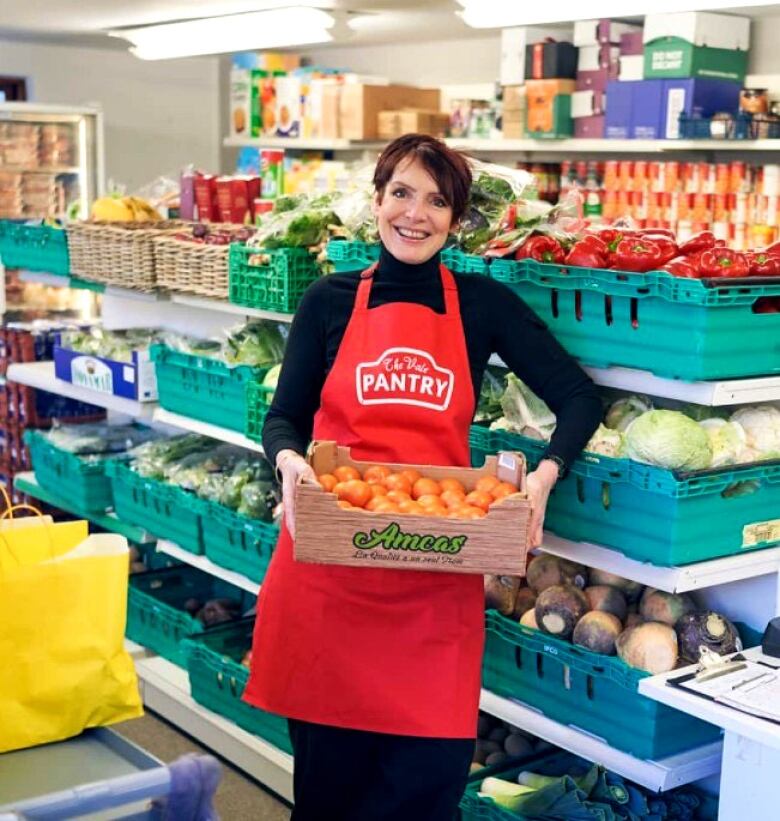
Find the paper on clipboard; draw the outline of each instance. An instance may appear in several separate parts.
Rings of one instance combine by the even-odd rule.
[[[745,668],[705,681],[697,681],[693,675],[669,682],[675,685],[735,709],[780,723],[780,671],[770,666],[753,662],[746,662]]]

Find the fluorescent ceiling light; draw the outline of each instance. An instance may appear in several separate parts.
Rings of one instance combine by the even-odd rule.
[[[553,2],[533,4],[519,0],[457,0],[464,10],[455,12],[468,25],[475,28],[497,28],[533,25],[612,17],[620,19],[648,14],[668,13],[690,11],[713,11],[719,9],[737,9],[741,7],[771,6],[776,3],[751,0],[654,0],[593,0],[587,5],[578,0],[560,0]]]
[[[129,50],[140,59],[153,60],[295,46],[327,42],[333,39],[328,30],[334,26],[336,18],[322,9],[303,6],[294,6],[246,13],[195,19],[109,31],[110,35],[128,40],[133,44]]]

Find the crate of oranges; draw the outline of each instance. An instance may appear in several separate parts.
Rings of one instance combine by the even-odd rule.
[[[352,460],[349,449],[332,442],[316,442],[307,457],[319,481],[300,483],[296,489],[296,523],[295,558],[299,561],[356,566],[482,574],[525,575],[527,532],[532,507],[525,491],[525,459],[522,453],[503,452],[487,458],[483,467],[474,469],[423,465],[382,464]]]

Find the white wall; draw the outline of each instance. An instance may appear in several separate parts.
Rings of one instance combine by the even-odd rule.
[[[0,73],[28,77],[28,95],[34,102],[77,105],[98,103],[104,112],[106,176],[127,185],[129,192],[162,174],[176,173],[184,163],[192,162],[206,170],[219,170],[221,133],[219,119],[220,89],[217,58],[209,58],[150,62],[137,59],[125,51],[20,42],[0,41]]]

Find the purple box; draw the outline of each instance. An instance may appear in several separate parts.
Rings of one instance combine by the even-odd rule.
[[[576,82],[576,90],[594,90],[604,92],[607,88],[609,82],[617,79],[620,65],[616,64],[608,69],[600,69],[597,71],[581,71],[577,73]]]
[[[580,47],[577,66],[578,72],[584,72],[595,71],[603,69],[610,69],[618,63],[619,59],[619,47],[608,44],[606,45],[600,45],[584,47]]]
[[[710,117],[719,112],[738,113],[741,84],[730,81],[706,78],[681,78],[664,80],[662,137],[669,139],[679,138],[679,117],[681,113],[691,116]]]
[[[633,106],[633,83],[624,83],[616,81],[611,81],[606,85],[607,107],[605,118],[605,137],[611,139],[630,139],[631,121]]]
[[[630,138],[635,139],[663,139],[664,116],[665,80],[641,80],[624,84],[632,86],[632,108]]]
[[[584,139],[603,138],[605,134],[606,115],[595,115],[593,116],[577,118],[574,121],[574,137]]]
[[[179,210],[180,218],[184,220],[194,220],[195,204],[194,184],[195,176],[194,172],[182,172],[180,179],[180,205]]]
[[[620,40],[620,54],[625,56],[638,55],[642,55],[644,50],[643,37],[642,29],[637,31],[622,34]]]

